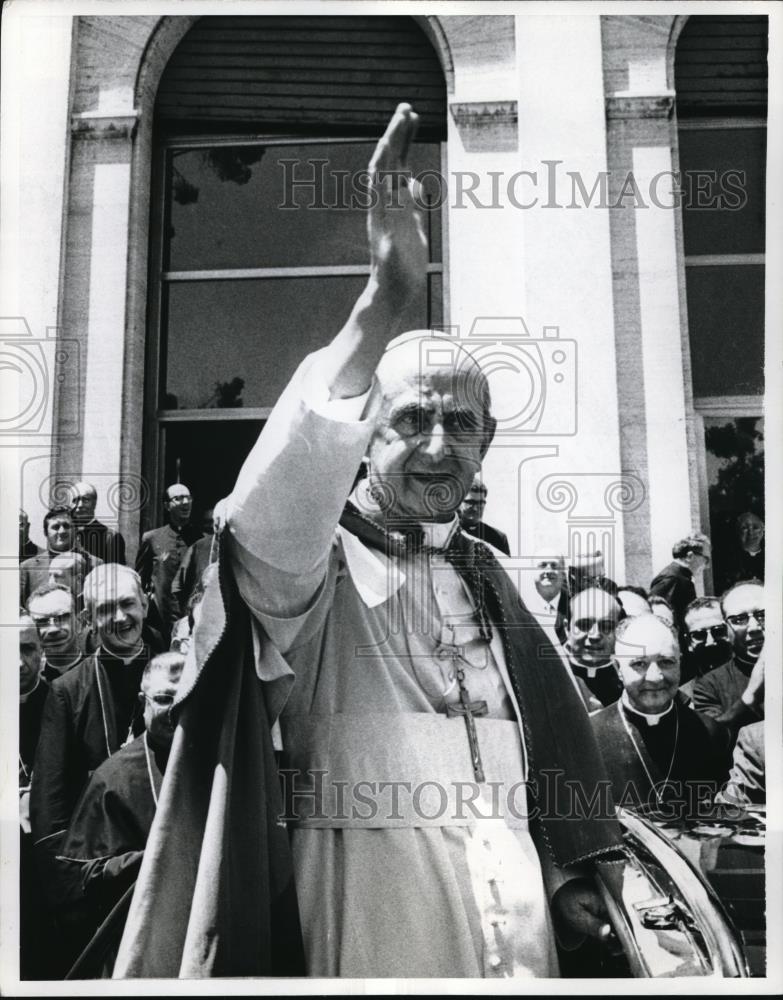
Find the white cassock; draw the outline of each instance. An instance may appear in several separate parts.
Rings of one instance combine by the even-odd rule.
[[[548,900],[567,877],[536,849],[528,829],[524,786],[526,771],[521,730],[497,628],[490,645],[479,637],[470,595],[453,567],[437,552],[388,558],[337,525],[345,500],[372,433],[378,394],[330,402],[314,355],[306,359],[281,398],[241,474],[227,509],[232,558],[241,594],[288,666],[289,673],[261,677],[282,693],[279,726],[292,796],[292,850],[309,975],[353,977],[544,977],[558,974]],[[444,708],[459,701],[454,663],[462,666],[471,699],[487,702],[487,717],[475,720],[486,783],[476,786],[464,718],[447,718]],[[430,545],[443,547],[457,526],[453,524],[423,524]],[[267,641],[259,629],[255,648]]]

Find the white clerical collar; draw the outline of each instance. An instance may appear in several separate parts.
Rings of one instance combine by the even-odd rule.
[[[41,679],[41,675],[39,674],[36,680],[34,687],[29,691],[23,694],[20,694],[19,700],[20,704],[25,704],[26,702],[32,695],[38,687]]]
[[[597,676],[599,672],[605,670],[610,667],[615,667],[611,659],[604,663],[593,666],[589,666],[580,662],[571,654],[570,650],[567,649],[569,661],[572,666],[585,673],[589,679],[593,679]]]
[[[445,522],[421,522],[420,526],[424,534],[425,544],[430,547],[436,549],[443,549],[447,547],[459,525],[458,517],[455,514],[451,521]]]
[[[145,647],[143,641],[137,651],[128,657],[121,657],[109,651],[101,644],[96,652],[99,659],[105,656],[113,660],[118,660],[126,666],[135,661],[144,651]]]
[[[398,564],[390,573],[388,559],[384,553],[371,549],[350,532],[338,526],[337,532],[341,539],[348,572],[361,599],[368,608],[374,608],[391,598],[405,584],[406,576]],[[426,545],[438,549],[446,548],[458,528],[459,523],[456,513],[452,520],[447,522],[423,522],[419,525],[423,531]],[[350,499],[360,509],[356,490]],[[366,507],[368,500],[363,494],[360,501]]]
[[[644,713],[633,707],[630,702],[626,689],[621,694],[621,702],[624,709],[644,719],[647,724],[651,726],[657,725],[661,719],[674,710],[674,701],[671,701],[668,707],[662,713]]]

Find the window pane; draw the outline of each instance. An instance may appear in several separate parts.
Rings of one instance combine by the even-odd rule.
[[[711,416],[704,418],[706,455],[715,592],[719,594],[738,579],[764,575],[761,561],[743,555],[739,541],[737,518],[746,511],[751,511],[764,520],[764,423],[762,417],[748,417],[736,418]]]
[[[764,253],[765,172],[766,128],[679,130],[680,166],[683,175],[684,219],[684,243],[686,255],[729,253]],[[715,172],[715,178],[707,176],[706,171]],[[697,173],[705,175],[697,180]],[[696,188],[701,185],[701,194]]]
[[[764,267],[760,265],[690,267],[686,270],[687,299],[694,396],[708,396],[762,394],[764,390]]]
[[[201,523],[201,513],[229,494],[233,488],[242,465],[254,444],[263,426],[263,421],[205,421],[194,422],[174,422],[163,425],[164,471],[165,484],[181,481],[189,487],[194,498],[194,522]]]
[[[211,408],[221,406],[272,407],[303,357],[326,344],[340,331],[366,281],[365,277],[330,277],[226,281],[175,282],[168,286],[168,334],[166,352],[166,398],[160,402],[165,409]],[[429,326],[427,286],[404,318],[406,330]],[[442,316],[441,293],[442,281],[431,277],[434,316]]]
[[[242,145],[193,149],[173,149],[168,152],[167,194],[170,214],[167,270],[369,264],[366,239],[366,167],[375,145],[371,143],[316,143],[289,145]],[[440,145],[436,143],[415,144],[411,153],[411,171],[424,175],[425,198],[437,207],[439,200]],[[435,207],[428,214],[432,260],[441,260],[441,212]]]

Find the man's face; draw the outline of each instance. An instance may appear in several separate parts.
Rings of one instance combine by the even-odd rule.
[[[28,611],[37,628],[44,651],[49,654],[60,654],[71,651],[76,643],[77,631],[74,601],[71,593],[61,590],[54,590],[44,595],[31,599],[28,603]]]
[[[608,593],[597,589],[589,589],[578,594],[571,602],[571,617],[568,644],[572,656],[581,666],[592,667],[608,661],[614,649],[615,631],[620,615],[619,605]]]
[[[746,584],[737,587],[726,596],[723,605],[723,614],[731,629],[733,636],[734,655],[740,661],[752,664],[756,662],[763,648],[765,635],[765,612],[764,590],[760,585]]]
[[[177,684],[173,683],[166,670],[154,670],[143,682],[140,697],[144,702],[144,720],[147,731],[157,746],[170,746],[174,734],[175,726],[170,717],[169,711],[173,703],[177,689]]]
[[[192,510],[192,497],[188,488],[181,484],[174,484],[167,489],[166,507],[169,514],[169,519],[173,526],[180,527],[189,521]]]
[[[481,522],[486,502],[486,494],[484,490],[473,485],[460,506],[459,515],[461,523],[466,526],[474,527]]]
[[[109,652],[119,657],[131,656],[139,647],[147,604],[146,599],[140,591],[137,581],[128,573],[118,573],[114,576],[107,578],[97,597],[91,604],[89,611],[93,625],[97,631],[102,646]]]
[[[97,502],[97,495],[90,485],[85,483],[79,483],[74,486],[71,507],[75,522],[82,524],[86,524],[93,520]]]
[[[564,566],[557,560],[540,560],[537,565],[535,585],[538,592],[544,600],[550,601],[560,594],[565,578]]]
[[[747,513],[740,518],[737,525],[740,542],[743,549],[750,552],[756,552],[760,549],[764,535],[764,522],[756,515],[751,513]]]
[[[31,622],[20,626],[19,634],[20,650],[20,662],[19,675],[20,693],[24,695],[34,688],[41,670],[41,648],[38,633],[35,625]]]
[[[732,644],[730,630],[723,617],[720,606],[716,604],[691,610],[685,617],[685,626],[687,645],[689,655],[702,672],[706,672],[726,662],[732,655]]]
[[[27,541],[29,536],[29,519],[24,511],[20,510],[19,513],[19,534],[20,544],[24,545]]]
[[[647,714],[657,714],[667,710],[679,687],[680,677],[679,648],[674,636],[666,626],[648,614],[635,619],[617,642],[614,655],[622,682],[632,707],[638,711]]]
[[[381,380],[383,401],[369,449],[370,484],[384,498],[381,502],[386,511],[417,520],[449,520],[460,506],[479,468],[490,439],[481,403],[476,392],[476,377],[464,371],[455,373],[449,366],[420,373],[409,350],[403,353],[411,364],[386,363]]]
[[[57,552],[69,551],[73,548],[74,538],[74,529],[72,519],[68,514],[56,515],[49,519],[46,530],[47,534],[47,544],[50,551]]]

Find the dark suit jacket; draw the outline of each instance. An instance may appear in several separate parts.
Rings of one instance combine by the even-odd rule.
[[[138,698],[141,676],[148,657],[146,650],[128,666],[103,652],[93,654],[53,682],[44,708],[34,766],[34,778],[31,789],[30,816],[33,838],[41,857],[42,871],[56,852],[79,797],[91,774],[106,758],[118,750],[127,737],[130,726],[137,736],[143,729],[143,710]],[[99,670],[102,676],[100,686],[97,677]]]
[[[720,715],[740,698],[746,687],[750,676],[750,668],[747,673],[742,670],[735,660],[731,659],[726,663],[716,668],[704,676],[696,680],[693,691],[693,700],[695,710],[711,717],[716,717]]]
[[[622,717],[620,704],[614,704],[593,715],[590,720],[612,783],[613,794],[618,804],[644,810],[655,809],[656,795],[647,772],[659,788],[669,772],[669,780],[674,786],[664,796],[664,802],[677,801],[691,807],[699,800],[711,801],[726,779],[730,757],[731,736],[727,728],[693,711],[677,697],[673,713],[663,717],[656,726],[650,726],[635,712],[625,711]],[[623,716],[627,722],[636,744],[630,738],[623,722]],[[698,782],[710,783],[710,789],[698,789]],[[673,763],[672,756],[676,736],[677,740]]]
[[[45,550],[26,560],[20,566],[20,605],[24,607],[28,598],[33,591],[48,581],[50,563],[55,556],[69,553],[53,553]],[[86,563],[85,575],[103,561],[78,548],[73,551],[84,556]]]
[[[463,530],[479,540],[484,541],[506,555],[510,556],[510,549],[507,536],[499,530],[483,522],[479,522],[476,526],[463,526]]]
[[[19,704],[19,778],[20,788],[28,786],[29,784],[39,737],[44,706],[49,692],[49,685],[45,679],[41,677],[37,686],[24,702]]]
[[[172,583],[188,548],[202,537],[202,532],[196,526],[186,525],[178,532],[170,524],[143,533],[135,568],[139,574],[145,591],[151,591],[163,625],[169,629],[178,616],[178,608],[171,594]]]
[[[97,520],[94,520],[85,526],[77,526],[77,537],[83,550],[103,561],[103,562],[125,564],[125,541],[121,534],[112,530]]]
[[[177,618],[186,615],[188,602],[192,594],[201,581],[204,572],[210,564],[210,558],[213,552],[217,548],[214,536],[206,535],[189,547],[172,582],[171,595],[177,610]]]

